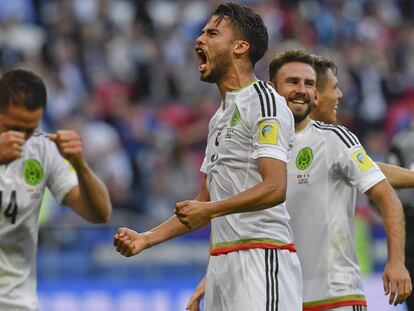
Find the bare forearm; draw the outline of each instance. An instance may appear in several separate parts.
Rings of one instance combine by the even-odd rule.
[[[266,209],[279,204],[285,201],[285,197],[286,195],[284,187],[277,187],[272,184],[261,183],[228,199],[223,200],[210,203],[209,207],[212,218],[235,213],[256,211]]]
[[[405,259],[404,253],[405,241],[405,233],[404,216],[402,206],[397,196],[387,181],[382,181],[382,182],[370,189],[367,193],[374,202],[376,203],[380,210],[384,221],[384,226],[387,236],[388,260],[390,262],[400,262],[404,263]]]
[[[156,227],[144,233],[147,242],[148,248],[166,241],[193,231],[186,226],[181,223],[175,215],[167,220],[163,223]]]
[[[259,171],[262,178],[262,182],[253,187],[246,190],[230,198],[223,200],[212,202],[208,205],[210,216],[210,218],[236,213],[256,211],[266,209],[284,202],[286,198],[287,172],[286,163],[282,161],[269,158],[259,158]]]
[[[410,188],[414,187],[414,172],[408,169],[393,165],[384,163],[378,162],[378,165],[382,171],[393,188],[399,189],[406,188]]]
[[[193,230],[189,228],[180,222],[176,216],[174,215],[167,220],[163,223],[149,231],[145,233],[146,238],[148,243],[148,247],[151,247],[155,245],[193,231]],[[205,187],[198,193],[194,200],[205,202],[210,200],[209,194]]]
[[[75,168],[78,176],[79,186],[82,204],[86,207],[82,209],[84,213],[82,216],[87,220],[96,223],[107,222],[111,216],[112,210],[108,190],[104,184],[94,173],[89,167],[87,163],[83,162],[80,166]]]
[[[387,236],[388,261],[401,261],[403,264],[405,261],[405,257],[404,253],[405,243],[404,217],[401,204],[396,204],[392,210],[386,208],[381,211],[383,215],[385,229]]]
[[[280,160],[266,157],[258,158],[259,171],[262,181],[256,185],[229,198],[217,201],[201,202],[196,200],[179,202],[176,205],[176,215],[182,223],[191,228],[199,228],[208,224],[212,218],[236,213],[257,211],[269,208],[279,204],[285,201],[286,194],[287,174],[286,163]],[[203,183],[206,184],[206,177]]]

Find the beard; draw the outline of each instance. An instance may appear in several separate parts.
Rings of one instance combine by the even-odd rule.
[[[215,60],[210,63],[211,68],[210,72],[209,72],[205,74],[201,73],[200,80],[205,82],[212,83],[218,83],[227,73],[230,66],[230,58],[228,55],[228,51],[226,51],[216,55],[214,59]]]
[[[304,120],[310,113],[311,109],[311,105],[309,103],[308,106],[306,110],[301,112],[292,111],[294,118],[295,123],[298,123]]]
[[[298,123],[302,121],[310,114],[312,107],[312,102],[309,97],[309,96],[304,95],[306,96],[296,96],[288,98],[287,101],[290,102],[295,100],[300,99],[304,101],[304,105],[308,105],[307,106],[306,110],[298,111],[291,109],[292,113],[293,114],[295,123]]]

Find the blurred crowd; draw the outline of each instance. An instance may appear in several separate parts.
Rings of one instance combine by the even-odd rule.
[[[199,169],[203,157],[208,121],[217,108],[219,100],[215,86],[200,82],[193,48],[195,40],[213,9],[220,1],[210,0],[15,0],[0,2],[0,71],[19,67],[33,70],[45,80],[48,90],[48,108],[42,127],[49,132],[62,128],[76,128],[82,136],[87,160],[108,186],[114,207],[114,222],[123,225],[137,215],[145,224],[158,223],[171,215],[177,201],[194,198],[199,188]],[[338,77],[344,96],[339,107],[339,121],[356,132],[374,159],[383,161],[391,138],[402,128],[408,127],[414,107],[414,3],[410,0],[249,0],[239,2],[249,5],[261,14],[268,28],[270,41],[269,52],[256,67],[258,78],[267,79],[267,65],[276,53],[285,49],[302,47],[335,60],[339,67]]]

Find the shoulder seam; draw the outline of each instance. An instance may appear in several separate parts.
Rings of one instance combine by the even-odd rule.
[[[276,117],[277,113],[277,108],[275,95],[273,91],[269,86],[267,82],[261,81],[267,90],[270,94],[272,101],[272,106],[273,110],[272,115],[274,117]]]
[[[349,130],[342,126],[325,124],[318,121],[317,121],[312,124],[317,128],[323,130],[327,130],[332,132],[336,134],[345,145],[349,148],[359,145],[358,140],[354,134],[349,131]]]
[[[254,84],[254,87],[259,97],[261,107],[262,117],[275,117],[277,112],[276,109],[276,100],[274,95],[272,91],[267,85],[264,81],[259,80],[259,81]]]

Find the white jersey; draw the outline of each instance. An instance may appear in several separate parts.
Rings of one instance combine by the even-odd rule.
[[[354,241],[354,216],[357,190],[363,193],[384,179],[385,177],[377,166],[366,154],[357,137],[343,126],[332,125],[311,121],[304,130],[296,133],[296,139],[292,151],[292,157],[288,167],[287,209],[290,214],[294,240],[302,268],[304,287],[304,310],[327,310],[338,307],[355,305],[366,306],[360,272],[356,257]]]
[[[25,143],[23,157],[5,165],[0,165],[0,290],[0,310],[4,311],[37,310],[36,279],[36,258],[38,235],[38,216],[44,190],[47,186],[60,204],[66,194],[78,183],[76,175],[71,166],[60,154],[54,142],[50,141],[43,133],[38,131]]]
[[[226,94],[225,105],[220,107],[210,121],[206,155],[201,169],[207,176],[207,185],[210,195],[211,201],[227,199],[255,186],[262,181],[258,165],[258,159],[262,157],[268,157],[287,162],[294,137],[294,125],[293,116],[285,101],[270,85],[262,81],[256,82],[238,91]],[[289,216],[283,203],[268,209],[259,211],[240,213],[214,218],[211,223],[212,229],[212,242],[211,255],[218,255],[242,249],[257,248],[284,248],[294,251],[289,223]]]

